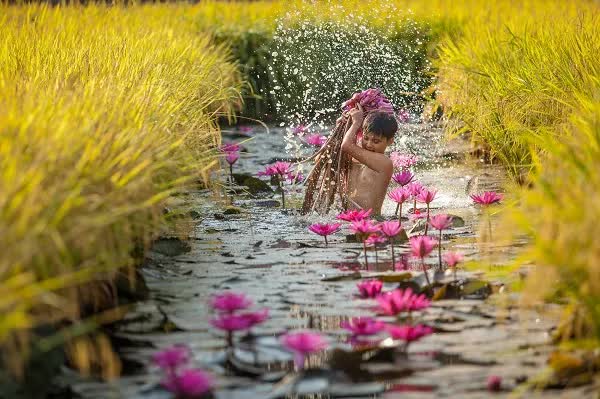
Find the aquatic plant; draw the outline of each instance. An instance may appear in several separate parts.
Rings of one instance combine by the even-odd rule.
[[[374,279],[370,279],[357,283],[357,287],[362,298],[374,298],[378,296],[381,292],[383,284],[380,280]]]
[[[364,241],[364,244],[369,246],[373,246],[375,252],[376,260],[376,265],[378,265],[378,251],[377,249],[378,245],[385,243],[387,241],[386,238],[377,233],[376,234],[372,234],[367,237]]]
[[[424,258],[432,251],[436,244],[436,240],[426,235],[421,236],[410,237],[409,242],[411,249],[412,255],[421,259],[423,273],[425,274],[426,280],[429,288],[431,286],[424,260]]]
[[[227,291],[222,293],[214,295],[210,300],[210,304],[212,308],[218,311],[226,313],[233,313],[239,310],[245,309],[252,306],[253,303],[252,300],[242,293],[238,293]]]
[[[169,373],[175,373],[179,368],[188,364],[190,359],[190,351],[188,347],[184,345],[175,345],[157,352],[152,355],[152,362],[160,368]]]
[[[444,214],[439,214],[431,217],[429,221],[430,225],[435,229],[439,230],[438,250],[439,266],[439,270],[442,270],[442,253],[441,255],[442,247],[442,231],[451,227],[452,225],[452,217],[448,215]]]
[[[239,144],[235,143],[223,143],[219,148],[220,151],[226,153],[226,154],[232,152],[238,152],[241,150],[241,146]]]
[[[420,193],[424,188],[421,183],[417,182],[418,181],[414,181],[410,183],[405,187],[410,191],[410,193],[413,198],[413,213],[415,213],[417,209],[416,202],[417,204],[417,198]]]
[[[319,334],[310,332],[295,332],[291,333],[287,333],[281,337],[281,342],[283,346],[295,354],[294,358],[295,364],[298,369],[303,369],[306,356],[312,353],[324,350],[327,346],[327,342],[323,336]]]
[[[285,208],[285,192],[283,182],[287,180],[295,180],[299,176],[292,171],[292,164],[288,162],[278,161],[270,165],[266,166],[264,170],[257,173],[258,176],[267,176],[275,179],[277,185],[279,189],[281,194],[282,204],[282,208]]]
[[[304,141],[308,144],[312,146],[318,147],[322,147],[325,143],[327,141],[327,137],[322,135],[316,134],[312,134],[304,137]]]
[[[367,219],[362,219],[357,221],[352,221],[350,226],[350,230],[355,233],[359,240],[363,242],[364,257],[366,266],[368,269],[368,261],[366,249],[366,241],[370,235],[379,231],[379,229],[376,224],[372,221]]]
[[[484,206],[488,206],[492,204],[498,203],[504,198],[501,194],[494,192],[487,191],[480,194],[475,194],[469,195],[476,204]]]
[[[391,250],[392,256],[392,264],[395,264],[394,240],[394,238],[399,235],[402,230],[401,223],[398,221],[386,221],[379,224],[378,226],[382,234],[384,234],[390,241]]]
[[[427,205],[426,223],[425,228],[424,235],[427,235],[430,217],[430,204],[435,198],[437,191],[435,190],[430,190],[423,187],[417,196],[416,195],[416,200]]]
[[[488,391],[495,392],[497,392],[501,390],[502,379],[500,376],[496,375],[490,375],[487,379],[487,387]]]
[[[193,399],[199,399],[214,388],[214,382],[211,376],[206,372],[200,369],[187,369],[173,374],[167,374],[161,382],[162,386],[172,393],[178,398]]]
[[[403,171],[393,174],[392,179],[395,182],[401,186],[405,186],[413,180],[414,176],[409,170],[403,170]]]
[[[339,213],[336,217],[337,219],[350,222],[360,221],[365,219],[369,217],[372,212],[372,209],[366,209],[368,210],[360,209],[352,209]]]
[[[400,340],[405,341],[405,351],[409,350],[408,349],[408,345],[412,342],[416,341],[428,335],[432,334],[434,330],[430,327],[425,325],[415,325],[417,326],[405,325],[400,326],[392,325],[387,325],[386,329],[390,336],[395,340]]]
[[[328,245],[327,236],[339,231],[341,224],[337,223],[314,223],[308,227],[311,231],[315,233],[324,237],[325,242],[326,246]]]
[[[424,309],[430,306],[430,302],[425,295],[421,294],[417,295],[409,288],[404,290],[400,289],[393,290],[382,294],[376,297],[379,306],[379,310],[386,315],[397,315],[404,312],[410,312]]]
[[[418,161],[418,157],[408,154],[402,154],[396,151],[392,151],[389,156],[393,163],[395,169],[399,169],[403,171],[408,171],[408,167],[409,168],[415,165]]]
[[[226,162],[229,164],[230,178],[231,183],[232,182],[234,181],[233,176],[233,166],[237,161],[239,158],[239,152],[231,151],[233,152],[227,152],[225,158]]]
[[[388,197],[393,201],[397,203],[395,214],[398,219],[399,223],[401,223],[402,213],[402,204],[408,200],[411,196],[411,191],[406,187],[400,187],[395,189],[388,193]]]
[[[354,317],[347,321],[342,321],[339,326],[351,332],[353,336],[366,335],[373,335],[377,334],[382,331],[386,328],[386,324],[371,317]]]
[[[449,267],[453,269],[454,279],[456,282],[456,267],[458,263],[462,261],[464,257],[461,253],[455,252],[446,252],[442,257]]]
[[[299,124],[299,125],[293,127],[292,132],[294,135],[299,136],[303,136],[307,131],[308,133],[308,128],[307,126],[303,124]]]

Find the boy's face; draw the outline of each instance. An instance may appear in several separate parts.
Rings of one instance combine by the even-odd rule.
[[[388,139],[382,135],[378,135],[368,132],[364,132],[362,140],[362,145],[363,149],[379,153],[384,153],[388,145],[389,145],[393,142],[393,138]]]

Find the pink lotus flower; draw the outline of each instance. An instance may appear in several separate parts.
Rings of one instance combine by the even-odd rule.
[[[320,351],[326,348],[327,344],[324,338],[319,334],[308,332],[298,332],[294,333],[288,333],[281,338],[281,341],[284,347],[296,354],[294,358],[296,366],[300,369],[302,369],[304,365],[305,356],[311,353]]]
[[[250,135],[252,132],[253,128],[249,126],[240,126],[239,129],[240,133],[242,133],[244,135]]]
[[[409,215],[409,219],[412,221],[414,221],[420,219],[426,219],[427,217],[427,213],[422,213],[419,209],[415,209],[414,213]]]
[[[307,135],[304,139],[304,141],[308,144],[316,147],[320,147],[324,145],[327,140],[327,137],[317,134],[310,134],[312,135]]]
[[[503,196],[502,195],[495,192],[494,192],[487,191],[483,193],[478,195],[475,194],[470,196],[476,204],[482,205],[483,206],[487,206],[496,203],[500,202],[503,198]]]
[[[463,260],[463,256],[461,253],[455,252],[448,252],[444,254],[443,259],[448,265],[450,267],[454,267]]]
[[[352,209],[341,213],[337,215],[337,219],[350,222],[359,221],[365,219],[371,215],[372,209],[365,210],[361,209]]]
[[[316,223],[309,226],[309,230],[315,233],[324,237],[326,245],[328,245],[327,236],[339,231],[341,224],[337,223]]]
[[[417,197],[424,188],[421,183],[414,181],[410,183],[405,187],[409,190],[409,191],[411,195],[415,198]]]
[[[430,218],[430,225],[436,229],[441,231],[447,229],[452,226],[452,216],[451,216],[444,214],[437,214],[439,215],[435,215]]]
[[[269,311],[266,307],[265,309],[259,310],[259,311],[242,314],[242,316],[246,317],[248,319],[249,323],[249,328],[250,328],[267,320],[269,316]]]
[[[380,294],[382,289],[383,284],[380,280],[372,279],[370,280],[366,280],[362,282],[357,284],[358,289],[362,298],[374,298]]]
[[[236,152],[240,151],[241,146],[239,144],[231,143],[225,143],[220,147],[220,151],[227,153],[232,152]]]
[[[395,151],[390,153],[390,158],[393,162],[394,168],[399,169],[407,169],[417,163],[418,159],[415,155],[409,155],[401,154]]]
[[[179,345],[176,345],[153,354],[152,359],[153,363],[162,369],[168,371],[172,372],[179,367],[187,364],[189,360],[190,356],[190,352],[188,346]]]
[[[273,176],[278,175],[281,177],[283,177],[291,172],[291,163],[287,162],[278,161],[267,166],[264,171],[258,172],[257,176]]]
[[[416,257],[423,258],[429,254],[433,249],[437,243],[436,240],[428,236],[414,236],[416,237],[411,237],[409,241],[411,248],[412,255]]]
[[[304,175],[300,172],[291,172],[286,175],[286,180],[293,184],[294,183],[301,183],[304,179]]]
[[[378,244],[382,244],[386,242],[386,239],[383,237],[377,234],[371,234],[365,241],[365,243],[370,246],[377,246]]]
[[[303,124],[299,124],[292,129],[292,133],[297,136],[301,136],[305,134],[308,130],[307,126]]]
[[[405,290],[397,289],[378,296],[376,299],[379,305],[379,308],[383,314],[390,315],[396,315],[402,312],[409,312],[423,309],[430,306],[430,301],[423,294],[419,295],[415,295],[409,287]]]
[[[401,186],[404,186],[411,182],[414,177],[414,175],[408,170],[403,170],[402,172],[396,173],[392,176],[392,178],[395,182]]]
[[[233,165],[238,160],[240,155],[239,154],[238,152],[227,152],[225,158],[226,162],[230,165]]]
[[[487,382],[487,389],[492,392],[497,392],[501,390],[501,386],[502,380],[500,376],[494,375],[492,375],[488,377]]]
[[[408,200],[410,198],[411,194],[410,190],[409,190],[405,187],[400,187],[393,190],[388,193],[388,197],[393,201],[399,204],[401,204]]]
[[[422,188],[422,189],[419,193],[416,198],[417,200],[418,201],[422,203],[429,204],[434,200],[437,192],[436,190],[429,190],[425,188]]]
[[[373,335],[378,333],[384,330],[386,326],[383,322],[378,321],[371,317],[355,317],[348,321],[344,321],[340,323],[341,327],[349,331],[354,335]]]
[[[379,228],[370,220],[366,219],[362,219],[357,221],[352,221],[350,227],[351,231],[357,234],[362,235],[369,235],[378,232]]]
[[[402,230],[400,223],[397,221],[387,221],[380,223],[378,226],[380,230],[385,236],[390,237],[394,237],[398,235]]]
[[[228,291],[216,295],[211,298],[210,303],[213,309],[223,312],[228,313],[232,313],[238,310],[245,309],[252,306],[252,302],[246,295],[241,293],[239,294]]]
[[[389,101],[382,93],[379,89],[370,88],[361,92],[354,93],[351,99],[347,100],[342,105],[342,110],[347,111],[354,108],[359,104],[363,106],[366,112],[377,111],[393,114],[394,112],[392,104]]]
[[[212,319],[211,318],[210,323],[215,327],[230,333],[235,331],[248,330],[252,325],[252,319],[246,315],[240,314],[222,314]]]
[[[425,336],[429,335],[433,333],[433,329],[431,327],[423,325],[411,326],[410,325],[400,326],[388,325],[387,330],[391,337],[395,340],[402,340],[408,343],[415,341]]]
[[[214,384],[211,377],[203,371],[198,369],[188,369],[176,374],[169,374],[161,383],[164,387],[178,397],[193,398],[197,398],[211,390]]]

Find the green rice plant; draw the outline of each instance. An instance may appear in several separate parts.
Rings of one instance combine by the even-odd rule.
[[[117,300],[113,279],[118,269],[135,266],[135,254],[145,247],[164,223],[160,205],[169,195],[196,179],[204,177],[217,164],[213,149],[221,142],[216,120],[220,116],[231,117],[240,103],[241,76],[224,47],[212,45],[207,35],[199,35],[189,7],[166,5],[130,7],[25,5],[21,6],[0,6],[0,245],[7,249],[0,258],[0,283],[3,287],[24,275],[33,285],[13,290],[9,300],[0,303],[0,338],[7,342],[36,324],[61,320],[74,321],[88,313],[113,306]]]

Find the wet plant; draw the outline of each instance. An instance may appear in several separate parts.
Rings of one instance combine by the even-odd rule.
[[[265,167],[264,171],[259,171],[257,175],[270,177],[273,184],[277,186],[281,194],[282,208],[285,209],[285,196],[284,181],[294,181],[298,180],[299,174],[292,171],[292,163],[287,162],[278,161],[274,163]]]
[[[452,217],[448,215],[444,214],[440,214],[430,217],[429,224],[435,229],[439,230],[438,248],[439,270],[443,270],[442,259],[442,234],[443,230],[450,228],[452,225]]]
[[[390,152],[390,159],[393,164],[395,169],[400,170],[401,181],[405,182],[404,184],[398,183],[403,186],[409,183],[414,177],[408,169],[416,164],[418,160],[416,156],[408,154],[402,154],[396,151]],[[409,176],[411,178],[406,181]]]
[[[339,326],[349,331],[354,337],[359,336],[368,336],[377,334],[385,330],[386,326],[383,322],[379,321],[374,318],[370,317],[354,317],[347,321],[342,321]]]
[[[382,281],[375,279],[369,279],[356,284],[361,298],[374,298],[380,295],[383,285]]]
[[[189,363],[191,356],[188,346],[176,345],[153,354],[152,359],[153,363],[160,368],[164,375],[160,384],[166,389],[178,398],[185,398],[190,399],[199,398],[213,389],[214,383],[212,377],[207,373],[200,369],[189,368]]]
[[[435,190],[431,190],[424,188],[422,188],[417,196],[416,195],[416,200],[422,203],[425,203],[427,207],[426,214],[426,221],[424,233],[425,237],[427,235],[430,218],[430,204],[435,198],[437,191]]]
[[[328,246],[327,236],[339,231],[341,224],[337,223],[314,223],[308,227],[310,231],[314,232],[314,233],[324,237],[325,245]]]
[[[350,228],[356,235],[359,241],[363,242],[364,258],[366,267],[368,268],[368,262],[366,246],[366,241],[371,234],[378,233],[379,229],[373,221],[366,219],[351,222]]]
[[[455,252],[446,252],[443,256],[443,260],[447,263],[448,267],[452,268],[454,277],[454,280],[457,281],[456,273],[457,265],[458,263],[462,262],[462,261],[464,257],[461,253]]]
[[[376,234],[372,234],[366,239],[364,243],[369,246],[372,246],[375,252],[376,264],[377,266],[378,264],[378,246],[385,243],[387,240],[381,234],[377,233]]]
[[[403,187],[410,183],[413,180],[414,176],[409,170],[401,170],[403,171],[393,174],[392,179],[395,182],[399,185]]]
[[[417,198],[420,193],[424,188],[419,182],[415,181],[409,183],[406,187],[409,191],[413,199],[413,214],[418,211],[417,210]]]
[[[430,327],[425,325],[418,325],[414,326],[410,325],[403,325],[399,326],[395,325],[387,325],[386,329],[390,336],[395,340],[401,340],[405,342],[404,351],[406,353],[408,353],[408,348],[409,344],[418,340],[428,335],[432,334],[434,330]]]
[[[403,313],[410,313],[410,312],[424,309],[430,306],[430,302],[424,294],[415,294],[410,288],[404,289],[406,290],[398,289],[387,292],[376,297],[381,313],[392,316],[397,316]]]
[[[307,355],[324,350],[327,346],[327,342],[323,336],[319,334],[310,332],[293,332],[285,334],[281,338],[281,342],[284,347],[294,353],[294,363],[299,370],[303,370],[305,361]]]
[[[405,187],[400,187],[395,189],[388,193],[388,197],[393,201],[397,203],[395,215],[398,219],[398,221],[401,225],[402,213],[402,207],[403,203],[407,201],[411,197],[411,193],[409,189]]]
[[[351,209],[340,213],[335,217],[340,220],[351,222],[360,221],[365,219],[369,217],[372,213],[372,209],[365,210],[363,209]]]
[[[382,234],[386,236],[390,242],[392,257],[392,264],[395,264],[394,240],[394,238],[400,234],[402,230],[401,223],[398,221],[386,221],[379,224],[378,226]]]
[[[481,194],[476,194],[470,195],[474,203],[480,205],[484,209],[484,213],[486,217],[488,226],[488,239],[491,243],[492,237],[491,214],[490,209],[489,210],[490,205],[497,204],[503,199],[503,195],[494,192],[487,191]]]
[[[421,236],[411,237],[409,240],[412,256],[422,259],[421,260],[422,269],[426,279],[428,285],[428,289],[430,289],[431,285],[425,263],[424,258],[431,253],[436,244],[436,240],[426,235]]]

